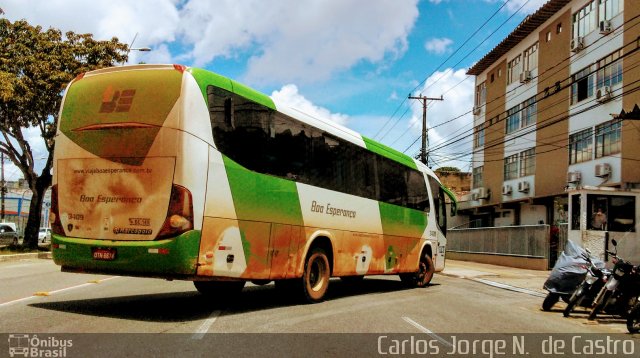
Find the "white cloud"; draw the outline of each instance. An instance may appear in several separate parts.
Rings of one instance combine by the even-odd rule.
[[[298,82],[327,79],[332,73],[350,68],[361,61],[379,63],[389,56],[400,56],[407,48],[407,37],[418,16],[417,1],[413,0],[399,3],[382,0],[368,1],[365,7],[360,0],[327,1],[313,0],[302,2],[294,0],[271,2],[255,1],[218,1],[214,3],[204,0],[191,0],[182,11],[183,31],[186,41],[193,44],[192,56],[196,64],[204,64],[219,56],[233,57],[243,52],[251,53],[247,77],[253,82]]]
[[[425,48],[428,52],[433,53],[437,55],[441,55],[445,53],[450,51],[450,47],[453,43],[452,39],[446,38],[433,38],[425,43]]]
[[[473,77],[469,77],[465,74],[466,70],[462,69],[457,70],[447,69],[441,72],[437,72],[428,78],[423,87],[416,91],[415,95],[422,93],[431,97],[439,97],[442,93],[444,100],[428,102],[427,121],[429,129],[437,125],[437,128],[428,130],[430,148],[434,148],[439,144],[451,139],[455,134],[464,133],[472,128],[473,122],[473,116],[468,113],[457,119],[440,126],[443,123],[470,111],[473,105],[474,83]],[[457,144],[432,152],[431,158],[437,161],[436,167],[447,165],[458,167],[463,170],[468,170],[470,157],[452,161],[446,160],[462,153],[470,153],[472,148],[468,140],[463,140]],[[412,109],[412,117],[408,125],[412,127],[413,135],[419,135],[421,131],[422,113],[422,105],[414,105]],[[420,149],[418,145],[406,153],[411,155]]]
[[[325,108],[317,106],[300,94],[296,85],[292,84],[287,84],[279,90],[272,93],[271,96],[276,102],[295,109],[317,118],[327,119],[342,125],[346,124],[350,116],[338,113],[331,113],[331,111]]]
[[[491,3],[501,2],[502,3],[509,1],[503,10],[511,14],[517,11],[522,7],[522,10],[520,10],[520,13],[525,14],[531,14],[537,10],[549,0],[485,0],[486,2]]]
[[[34,25],[40,25],[44,28],[52,27],[60,29],[64,32],[71,31],[78,33],[92,33],[96,39],[105,40],[115,36],[123,43],[130,43],[137,32],[138,34],[134,47],[150,46],[175,40],[180,19],[177,7],[179,0],[94,0],[89,4],[83,0],[50,0],[46,1],[24,0],[5,0],[3,4],[3,9],[6,13],[7,18],[14,20],[25,19]]]
[[[527,3],[527,0],[511,0],[506,6],[506,10],[510,13],[514,13],[524,5],[524,6],[520,12],[526,14],[531,14],[537,10],[549,0],[529,0]]]
[[[359,0],[326,1],[310,0],[303,2],[292,0],[269,2],[258,0],[237,1],[233,0],[210,1],[206,0],[93,0],[90,6],[83,0],[5,0],[2,5],[7,17],[13,20],[23,18],[34,24],[79,32],[93,33],[96,39],[108,39],[116,35],[122,42],[129,43],[138,32],[135,46],[149,46],[155,49],[162,44],[179,43],[180,52],[172,56],[202,67],[216,58],[250,57],[247,76],[252,82],[277,83],[322,80],[336,72],[348,69],[362,61],[384,65],[384,60],[402,55],[408,48],[407,38],[418,16],[417,0],[408,0],[400,3],[384,0],[370,0],[365,5]],[[158,55],[165,63],[170,52],[166,51],[162,55],[133,53],[130,62],[155,60]]]

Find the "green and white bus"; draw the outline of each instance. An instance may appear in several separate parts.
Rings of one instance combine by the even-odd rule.
[[[206,70],[178,65],[140,65],[103,69],[78,76],[68,86],[62,104],[56,138],[51,218],[53,259],[64,271],[192,280],[200,292],[215,295],[242,288],[247,280],[259,284],[275,281],[276,285],[294,289],[311,303],[323,300],[331,277],[358,279],[366,275],[397,274],[408,284],[419,287],[427,285],[435,272],[445,268],[446,195],[455,200],[430,169],[412,158],[328,120],[314,117],[280,104],[269,97],[232,80]]]

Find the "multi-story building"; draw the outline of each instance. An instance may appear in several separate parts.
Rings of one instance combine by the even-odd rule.
[[[500,43],[467,71],[476,78],[473,151],[472,192],[461,206],[464,213],[488,226],[539,224],[566,221],[567,198],[566,189],[574,187],[606,186],[624,190],[640,187],[640,121],[620,115],[622,111],[631,112],[640,100],[640,0],[550,0],[537,11],[528,17]]]

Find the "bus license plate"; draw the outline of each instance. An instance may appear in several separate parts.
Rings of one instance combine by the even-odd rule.
[[[94,261],[95,260],[99,260],[110,261],[115,259],[116,255],[116,249],[108,248],[94,248],[92,252]]]

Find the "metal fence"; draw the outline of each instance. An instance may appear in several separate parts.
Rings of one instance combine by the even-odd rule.
[[[448,231],[447,240],[447,250],[456,252],[469,253],[505,255],[553,259],[550,255],[550,225],[526,225],[522,226],[492,227],[463,229],[452,229]]]
[[[553,266],[563,250],[568,239],[568,224],[560,224],[553,227],[546,225],[535,225],[454,229],[449,229],[447,237],[447,250],[455,252],[481,254],[517,256],[533,258],[544,258],[548,260],[549,270]]]

